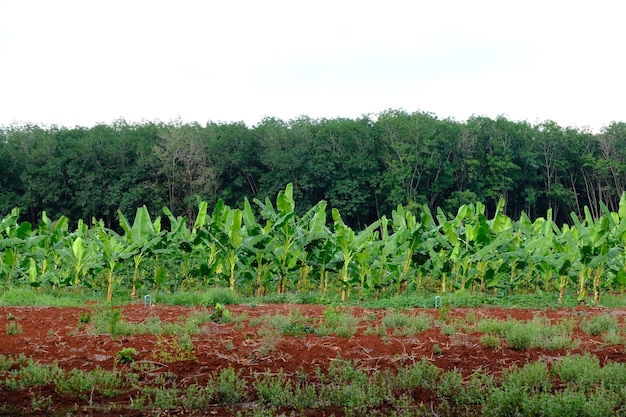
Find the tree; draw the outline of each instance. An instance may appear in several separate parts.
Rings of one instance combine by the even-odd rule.
[[[195,218],[194,210],[197,205],[198,200],[214,200],[218,188],[217,173],[207,147],[200,126],[194,124],[186,126],[178,122],[173,125],[163,125],[158,132],[159,140],[152,151],[160,162],[159,172],[165,181],[168,197],[169,209],[174,213],[184,212],[191,219]]]
[[[431,113],[420,112],[409,114],[403,111],[387,111],[379,115],[376,125],[382,142],[382,159],[385,169],[382,174],[382,186],[385,191],[388,211],[400,204],[404,205],[414,203],[436,206],[442,203],[454,186],[454,154],[461,136],[459,123],[448,120],[441,121]]]
[[[328,120],[321,123],[320,128],[315,137],[313,154],[310,160],[309,171],[311,182],[317,184],[323,195],[323,199],[328,201],[330,206],[339,210],[347,223],[360,229],[376,220],[380,217],[379,208],[376,203],[377,199],[376,191],[380,171],[378,142],[372,132],[372,122],[367,116],[356,120],[342,119]]]

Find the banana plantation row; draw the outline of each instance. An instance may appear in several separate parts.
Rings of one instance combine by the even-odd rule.
[[[65,215],[53,222],[44,212],[37,227],[19,220],[19,210],[15,209],[0,222],[0,280],[3,285],[29,285],[35,287],[89,289],[105,292],[109,302],[115,288],[127,288],[135,298],[139,289],[153,291],[171,291],[212,287],[227,287],[241,294],[261,296],[270,292],[340,292],[343,301],[351,296],[372,297],[408,291],[445,293],[455,291],[478,293],[504,293],[553,292],[561,303],[568,292],[576,292],[579,302],[590,296],[596,301],[604,291],[623,291],[626,287],[626,196],[622,195],[618,212],[611,212],[603,205],[602,217],[594,218],[587,208],[582,219],[572,214],[572,224],[560,227],[551,220],[551,213],[532,222],[525,214],[515,221],[503,214],[504,200],[500,200],[494,217],[486,218],[484,204],[462,205],[455,216],[447,216],[439,209],[434,216],[426,205],[415,214],[399,205],[390,218],[383,217],[359,232],[346,225],[337,209],[332,209],[329,220],[326,201],[321,201],[301,216],[296,215],[292,183],[278,194],[275,202],[254,200],[255,210],[247,199],[243,209],[232,209],[219,200],[210,214],[206,201],[199,204],[199,214],[193,224],[163,207],[164,218],[152,219],[146,207],[139,208],[132,224],[118,211],[123,234],[108,229],[102,220],[87,224],[81,220],[73,232]]]

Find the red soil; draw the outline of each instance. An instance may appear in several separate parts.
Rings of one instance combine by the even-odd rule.
[[[233,316],[248,315],[241,323],[216,324],[211,322],[202,326],[200,333],[191,335],[197,360],[165,364],[162,371],[174,374],[180,384],[207,381],[213,372],[232,366],[250,378],[256,373],[284,371],[288,374],[303,371],[311,375],[318,369],[326,370],[330,362],[338,357],[356,360],[360,366],[372,369],[395,369],[402,364],[411,364],[424,358],[443,370],[459,370],[466,376],[479,369],[498,375],[505,368],[540,360],[548,363],[563,355],[587,352],[598,357],[601,364],[611,361],[625,362],[624,345],[607,345],[601,338],[584,334],[577,325],[572,337],[581,341],[580,346],[568,352],[560,350],[515,350],[505,347],[496,350],[484,347],[479,341],[482,334],[457,332],[450,336],[445,335],[434,325],[427,331],[408,337],[394,335],[392,329],[388,329],[386,338],[366,334],[366,329],[375,327],[388,311],[357,308],[348,308],[351,313],[362,318],[355,336],[347,338],[334,335],[323,337],[312,334],[301,337],[281,336],[274,345],[268,345],[268,340],[257,333],[260,328],[251,326],[250,320],[258,316],[279,314],[288,315],[298,309],[303,316],[323,319],[324,306],[304,305],[264,305],[260,306],[235,305],[227,307]],[[152,361],[158,338],[153,335],[119,336],[93,334],[88,324],[79,330],[80,313],[91,312],[90,308],[4,307],[0,309],[0,355],[16,355],[22,353],[43,363],[57,362],[65,370],[73,369],[90,370],[96,367],[114,369],[116,352],[127,346],[138,350],[137,360]],[[556,321],[569,317],[580,318],[607,313],[607,309],[587,308],[549,310],[473,308],[449,310],[447,323],[465,322],[468,313],[477,319],[488,318],[527,320],[539,315]],[[123,321],[139,323],[154,315],[167,322],[183,321],[194,311],[213,311],[202,307],[186,308],[176,306],[132,304],[121,308]],[[76,398],[67,398],[55,392],[51,384],[36,391],[52,397],[54,410],[61,410],[78,405],[80,410],[87,410],[82,415],[108,415],[100,410],[88,410],[87,402]],[[31,406],[30,392],[10,391],[3,387],[0,380],[0,403],[9,403],[17,409]],[[98,398],[99,405],[107,401],[127,406],[116,410],[114,415],[184,415],[174,410],[155,412],[128,410],[129,399],[127,394],[110,400]],[[233,407],[217,407],[192,415],[230,415],[228,410],[243,410],[247,404]],[[23,333],[17,335],[7,335],[5,329],[10,320],[20,325]],[[424,312],[438,319],[440,311],[433,309],[416,309],[407,312],[413,314]],[[621,326],[626,310],[610,309],[610,313],[618,315]],[[325,410],[323,415],[342,415],[341,410]],[[426,393],[421,393],[417,401],[431,402]],[[440,354],[434,354],[433,345],[440,347]]]

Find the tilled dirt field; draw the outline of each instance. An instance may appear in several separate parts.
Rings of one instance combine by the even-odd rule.
[[[313,381],[317,372],[327,370],[330,363],[338,358],[355,361],[356,366],[379,370],[390,370],[425,359],[443,371],[458,370],[466,377],[479,369],[495,375],[514,365],[521,366],[534,361],[552,362],[561,356],[587,352],[598,357],[602,365],[608,362],[626,362],[623,344],[610,344],[600,336],[583,333],[577,323],[571,336],[581,342],[569,350],[511,349],[505,343],[499,348],[486,348],[480,341],[482,333],[465,329],[463,323],[476,322],[484,318],[530,320],[537,316],[546,317],[555,323],[570,317],[578,323],[600,314],[615,314],[622,327],[626,310],[595,308],[544,310],[485,308],[452,309],[443,317],[437,309],[414,309],[401,311],[410,315],[427,314],[432,316],[433,323],[428,330],[407,336],[388,328],[383,336],[380,332],[380,322],[389,311],[348,307],[337,309],[360,318],[355,336],[341,337],[334,334],[321,336],[313,333],[296,336],[270,335],[260,331],[263,317],[298,314],[314,327],[316,322],[323,322],[328,307],[311,305],[238,305],[226,306],[235,320],[229,323],[204,322],[198,332],[191,335],[194,359],[170,362],[156,361],[160,337],[150,334],[112,337],[108,334],[96,334],[91,323],[81,325],[81,315],[95,314],[98,304],[77,308],[26,307],[0,307],[0,354],[5,356],[23,354],[41,363],[57,363],[65,370],[119,369],[122,365],[116,361],[116,353],[125,348],[134,348],[137,352],[135,362],[158,363],[153,372],[166,374],[181,386],[192,382],[200,384],[207,381],[217,371],[233,366],[250,384],[256,374],[283,372],[287,375],[306,375]],[[72,415],[126,415],[130,416],[159,415],[235,415],[254,408],[257,402],[253,394],[246,395],[246,402],[225,406],[217,405],[194,411],[174,410],[136,409],[132,407],[135,391],[110,398],[92,395],[88,398],[61,395],[51,381],[48,385],[37,387],[37,395],[51,398],[51,406],[40,414],[66,415],[70,409]],[[163,322],[183,322],[193,313],[211,313],[214,309],[201,307],[192,308],[138,303],[120,307],[122,320],[139,324],[157,316]],[[4,404],[5,415],[12,410],[33,412],[33,389],[10,390],[0,380],[0,404]],[[342,408],[312,410],[304,415],[343,415]],[[428,404],[437,401],[426,392],[414,393],[414,402]],[[19,331],[9,334],[8,328],[19,324]],[[455,329],[442,332],[445,322]]]

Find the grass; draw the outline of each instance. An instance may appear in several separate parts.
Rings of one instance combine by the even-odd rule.
[[[316,292],[306,293],[295,293],[271,294],[261,297],[244,297],[226,288],[210,288],[203,290],[167,290],[144,290],[139,294],[153,294],[155,303],[160,304],[187,306],[213,306],[217,303],[228,305],[245,303],[254,305],[265,304],[311,304],[331,306],[345,306],[356,305],[367,308],[392,308],[396,309],[417,308],[434,308],[436,294],[418,294],[410,292],[400,295],[391,292],[376,300],[373,293],[368,295],[362,300],[353,297],[346,302],[341,301],[339,292],[325,295]],[[54,289],[50,287],[35,288],[12,285],[2,289],[0,297],[0,306],[34,306],[81,307],[88,301],[106,305],[99,293],[83,288],[76,289],[72,288]],[[448,308],[496,307],[511,308],[536,308],[541,309],[577,306],[576,297],[573,293],[565,299],[564,304],[560,305],[554,294],[515,294],[506,296],[491,294],[473,294],[463,291],[442,295],[442,304]],[[610,307],[626,307],[626,298],[611,294],[603,294],[599,305]],[[114,292],[112,305],[122,305],[131,301],[129,288],[121,288]]]

